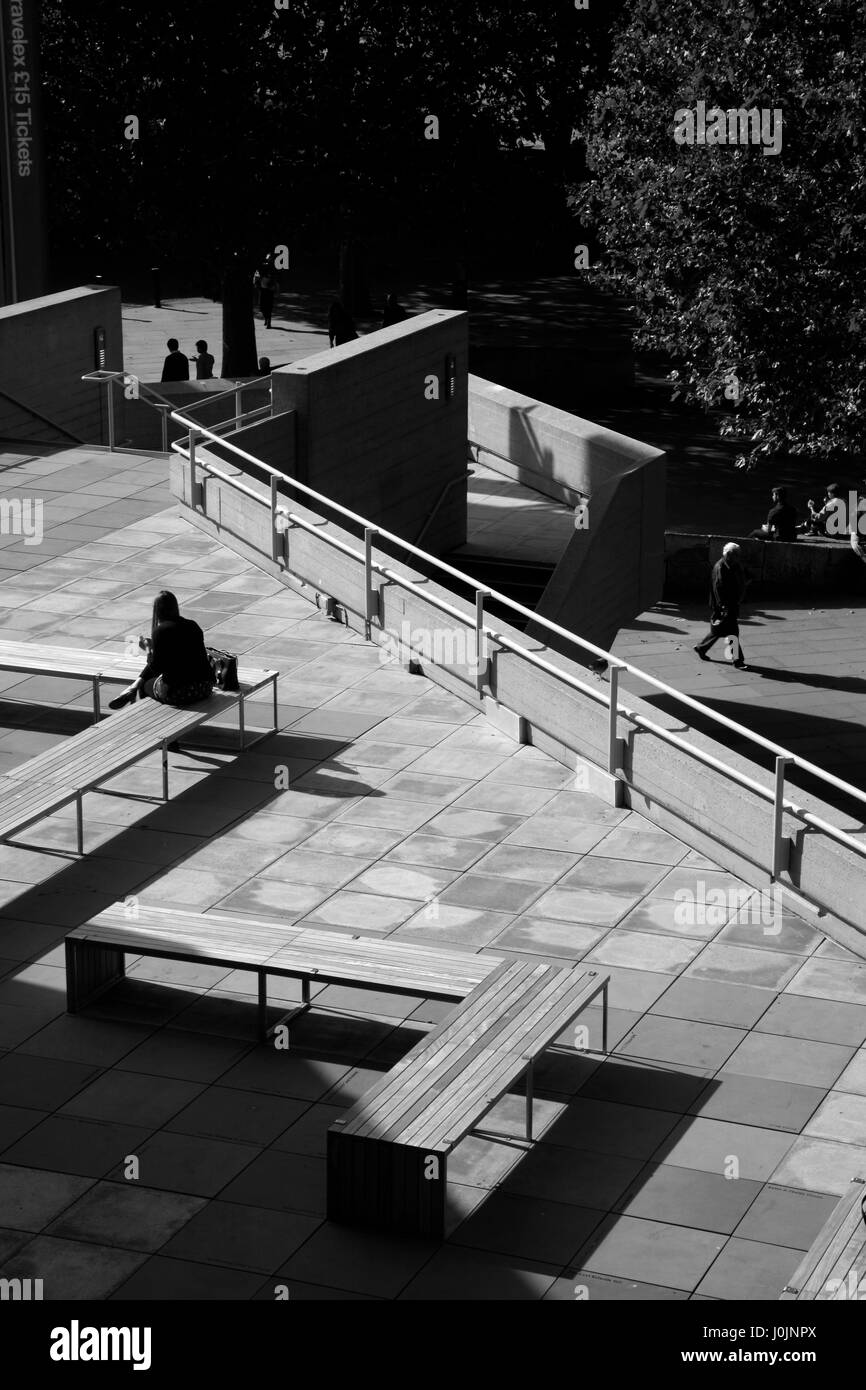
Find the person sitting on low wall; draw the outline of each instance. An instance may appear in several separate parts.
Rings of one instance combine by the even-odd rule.
[[[823,503],[820,508],[816,507],[814,501],[810,498],[807,503],[810,514],[810,520],[802,524],[798,529],[802,533],[822,538],[827,538],[833,534],[828,528],[828,523],[839,511],[843,503],[842,490],[839,485],[832,483],[827,486]]]
[[[764,525],[750,533],[750,538],[790,542],[797,541],[797,511],[788,500],[786,487],[776,486],[771,492],[772,505]]]

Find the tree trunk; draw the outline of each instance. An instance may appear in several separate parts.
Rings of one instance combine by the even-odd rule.
[[[224,273],[222,295],[223,350],[221,374],[223,378],[254,376],[258,375],[258,360],[255,331],[252,277],[246,266],[236,259]]]

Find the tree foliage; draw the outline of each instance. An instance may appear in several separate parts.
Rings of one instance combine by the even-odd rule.
[[[220,259],[236,246],[306,240],[310,246],[358,229],[396,247],[408,237],[492,246],[508,232],[508,185],[526,142],[545,141],[537,209],[511,205],[513,216],[545,223],[550,214],[541,190],[546,181],[567,230],[566,181],[579,170],[571,135],[586,108],[587,76],[603,62],[610,29],[605,17],[621,0],[581,13],[565,0],[314,0],[294,0],[282,11],[269,0],[228,7],[197,0],[165,9],[136,0],[44,0],[43,44],[52,203],[61,233],[77,246],[136,251],[146,245],[157,258],[197,248]],[[125,115],[139,115],[140,140],[125,140]],[[440,122],[439,141],[424,140],[425,118],[432,113]]]
[[[743,395],[721,430],[745,441],[739,464],[751,467],[769,457],[798,452],[828,459],[853,455],[864,449],[866,283],[866,15],[861,0],[814,0],[793,7],[788,0],[636,0],[616,40],[609,83],[593,101],[586,134],[591,181],[573,193],[573,205],[585,226],[594,228],[605,250],[596,280],[635,301],[642,345],[669,353],[680,365],[673,375],[685,397],[708,406],[723,404],[734,373]],[[673,139],[675,113],[705,100],[708,107],[783,110],[783,150],[773,157],[755,145],[679,145]]]

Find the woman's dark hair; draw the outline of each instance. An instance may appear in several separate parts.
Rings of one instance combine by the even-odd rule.
[[[162,622],[177,620],[180,616],[178,602],[176,596],[169,591],[161,591],[154,600],[152,616],[152,640],[155,639],[157,626]]]

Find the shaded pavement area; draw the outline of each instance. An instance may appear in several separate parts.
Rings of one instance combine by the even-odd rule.
[[[280,1285],[294,1298],[574,1300],[577,1285],[597,1299],[776,1299],[848,1181],[866,1162],[866,967],[793,914],[744,911],[736,880],[641,818],[576,790],[561,764],[492,730],[467,704],[389,663],[371,646],[181,519],[169,504],[164,461],[78,450],[44,457],[5,456],[4,488],[46,495],[44,543],[0,547],[0,636],[116,650],[147,625],[154,589],[169,586],[213,642],[280,669],[280,733],[242,756],[217,737],[213,749],[171,755],[172,801],[165,806],[131,798],[159,795],[159,758],[148,759],[87,799],[87,856],[74,858],[74,817],[58,814],[0,850],[0,1274],[44,1279],[45,1299],[273,1299]],[[162,907],[235,914],[595,968],[612,976],[612,1056],[601,1058],[599,1010],[588,1013],[590,1051],[549,1057],[537,1071],[537,1143],[527,1152],[519,1137],[523,1100],[508,1096],[485,1122],[514,1140],[477,1136],[462,1141],[449,1163],[451,1232],[443,1244],[341,1228],[324,1220],[325,1134],[330,1123],[409,1048],[444,1007],[421,999],[325,986],[281,1053],[255,1043],[255,978],[240,971],[130,958],[127,979],[81,1015],[65,1015],[64,931],[127,896]],[[0,768],[12,766],[89,723],[89,686],[4,674],[0,710]],[[725,907],[683,912],[676,895],[713,889]],[[271,982],[275,1002],[296,998],[294,982]]]
[[[860,603],[825,597],[812,608],[793,602],[775,601],[760,605],[746,604],[739,628],[748,671],[736,671],[725,658],[723,641],[712,648],[710,662],[700,662],[692,647],[708,632],[708,616],[704,606],[661,602],[619,632],[613,652],[668,684],[866,792],[866,729],[863,722],[866,697],[866,611]],[[773,758],[733,733],[689,711],[687,719],[695,727],[769,768]],[[791,781],[839,806],[860,825],[866,820],[866,806],[804,774],[791,771]],[[624,687],[671,712],[683,707],[628,673],[623,678]]]

